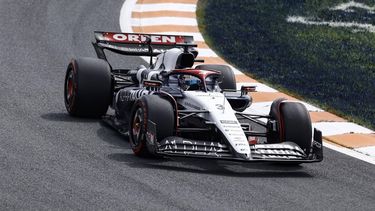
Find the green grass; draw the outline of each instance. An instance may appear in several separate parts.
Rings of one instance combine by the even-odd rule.
[[[375,33],[349,28],[334,28],[327,26],[306,25],[298,23],[287,23],[286,18],[291,15],[312,17],[317,20],[329,20],[375,24],[375,14],[368,13],[365,9],[358,9],[352,13],[341,11],[334,11],[327,9],[345,1],[333,0],[305,0],[283,1],[269,0],[265,1],[253,0],[230,1],[226,0],[200,0],[197,12],[199,27],[210,47],[232,64],[245,71],[252,76],[290,94],[301,97],[305,100],[319,105],[323,108],[346,118],[369,127],[375,130]],[[373,6],[373,1],[357,1]]]

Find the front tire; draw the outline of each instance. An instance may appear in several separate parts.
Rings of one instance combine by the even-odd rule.
[[[150,145],[147,140],[146,136],[151,122],[155,124],[156,140],[159,141],[167,137],[174,135],[176,121],[173,107],[169,101],[160,97],[156,95],[146,95],[137,100],[132,108],[129,127],[129,141],[133,151],[135,155],[143,157],[149,157],[155,155],[155,150],[154,145]]]
[[[307,154],[309,154],[311,148],[312,138],[312,125],[309,113],[305,106],[301,103],[297,102],[291,102],[281,98],[274,101],[274,102],[271,106],[270,114],[271,118],[277,121],[278,125],[278,129],[277,133],[278,137],[272,137],[274,138],[269,140],[273,143],[290,141],[296,143]]]
[[[108,63],[104,60],[92,58],[79,58],[77,59],[73,59],[69,64],[66,73],[64,91],[64,99],[66,108],[69,114],[73,116],[96,118],[105,114],[111,101],[112,89],[111,69]]]

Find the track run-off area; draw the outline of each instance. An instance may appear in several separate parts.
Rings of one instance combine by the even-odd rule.
[[[134,2],[130,15],[124,12],[124,6],[132,1],[114,0],[83,0],[79,1],[57,0],[0,0],[0,108],[0,210],[49,210],[53,209],[94,210],[167,210],[260,210],[296,210],[337,209],[375,210],[375,169],[373,164],[347,155],[328,148],[324,148],[324,161],[320,163],[305,164],[295,167],[256,163],[239,163],[209,160],[176,158],[170,159],[143,159],[134,156],[129,146],[128,140],[118,134],[99,120],[72,118],[66,112],[63,99],[63,89],[66,66],[72,57],[86,56],[95,57],[95,52],[90,43],[94,38],[93,31],[127,31],[128,25],[122,25],[124,16],[131,20],[140,14],[140,3]],[[135,67],[146,63],[141,58],[114,56],[113,62],[120,66]],[[201,54],[207,62],[218,62],[220,59],[213,56],[213,51],[203,50]],[[260,84],[258,88],[268,93],[280,93]],[[245,76],[236,71],[239,82],[249,83]],[[207,49],[202,40],[197,39],[200,49]],[[352,150],[331,144],[334,147],[347,150],[351,153],[359,153]],[[134,22],[130,26],[134,32],[137,26]],[[196,7],[190,12],[186,12],[187,17],[193,13]],[[319,109],[311,105],[310,110]],[[193,4],[186,1],[179,4]],[[118,22],[121,15],[121,28]]]

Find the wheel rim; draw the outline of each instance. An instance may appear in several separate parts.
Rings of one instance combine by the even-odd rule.
[[[143,127],[143,113],[141,109],[142,108],[138,108],[138,109],[135,114],[133,119],[132,126],[132,139],[135,146],[139,145],[140,142],[143,135],[142,133]]]
[[[73,70],[70,70],[67,77],[65,86],[65,90],[66,96],[65,95],[66,101],[66,102],[69,108],[70,108],[73,103],[75,94],[74,77]]]

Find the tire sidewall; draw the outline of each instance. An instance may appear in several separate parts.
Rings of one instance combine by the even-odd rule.
[[[145,95],[136,101],[131,111],[129,129],[129,141],[133,150],[134,154],[146,157],[155,156],[156,154],[156,141],[159,141],[167,137],[174,135],[175,127],[175,116],[173,107],[171,103],[167,100],[158,95]],[[136,113],[138,109],[141,109],[143,114],[142,118],[143,122],[142,133],[142,137],[140,141],[136,144],[133,138],[133,124]],[[149,143],[147,139],[149,123],[149,120],[155,124],[155,134],[151,134],[156,138],[153,143]]]

